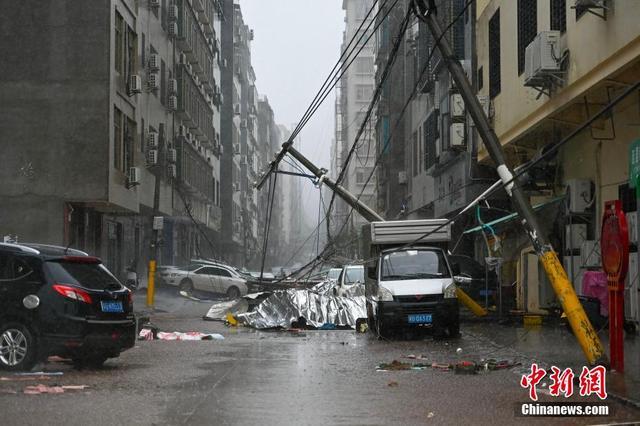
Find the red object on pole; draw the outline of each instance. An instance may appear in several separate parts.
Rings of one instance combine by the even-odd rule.
[[[628,232],[626,218],[619,200],[605,202],[605,207],[602,224],[601,242],[602,264],[604,270],[607,274],[609,294],[609,329],[611,369],[624,373],[624,343],[623,339],[624,313],[624,283],[628,270],[629,249]]]

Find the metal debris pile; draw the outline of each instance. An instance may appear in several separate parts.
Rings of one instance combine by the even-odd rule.
[[[258,329],[291,328],[293,324],[304,323],[306,329],[318,329],[355,328],[357,319],[366,317],[366,305],[363,291],[362,286],[354,286],[347,291],[345,296],[336,296],[332,295],[333,282],[324,282],[310,290],[304,289],[290,289],[268,293],[260,293],[256,295],[249,295],[234,301],[227,301],[215,303],[204,317],[209,320],[227,321],[229,313],[239,324]]]

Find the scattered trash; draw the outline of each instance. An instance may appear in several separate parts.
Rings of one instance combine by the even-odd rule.
[[[391,381],[387,384],[388,386],[389,387],[398,387],[399,383],[395,381]]]
[[[6,389],[0,389],[0,394],[7,394],[16,395],[17,393],[17,391]]]
[[[208,301],[204,299],[200,299],[191,295],[184,291],[180,291],[179,294],[183,297],[193,301]]]
[[[392,371],[415,370],[423,370],[429,367],[428,365],[424,364],[420,364],[404,363],[394,359],[391,363],[383,363],[377,366],[377,371]]]
[[[64,391],[73,390],[73,391],[80,390],[84,390],[90,387],[86,385],[76,385],[54,386],[50,386],[39,384],[35,386],[27,386],[23,391],[24,394],[32,395],[47,394],[61,394],[66,392]]]
[[[252,310],[260,303],[273,293],[270,292],[263,292],[259,293],[253,293],[234,300],[227,300],[215,302],[203,318],[205,320],[225,322],[229,313],[235,316]]]
[[[463,352],[462,348],[458,347],[456,351],[458,353],[456,354],[461,354]]]
[[[408,355],[407,355],[403,358],[412,359],[420,360],[424,360],[427,358],[423,355],[420,355],[410,354]]]
[[[51,356],[47,358],[47,362],[69,362],[70,360],[70,359],[59,357],[61,356]]]
[[[368,330],[368,326],[367,319],[365,318],[358,318],[356,321],[356,331],[363,334],[367,332]]]
[[[159,332],[157,336],[157,340],[184,341],[209,340],[224,340],[223,336],[219,334],[208,334],[197,332]]]
[[[139,336],[139,340],[154,340],[154,334],[152,330],[150,329],[144,328],[140,331]]]
[[[443,363],[437,363],[435,362],[430,366],[434,369],[442,371],[447,371],[451,370],[451,364]]]
[[[5,376],[1,376],[0,381],[26,381],[47,380],[51,380],[52,377],[48,376],[29,376],[21,377],[17,376],[9,377]]]
[[[326,323],[319,327],[319,330],[336,330],[337,328],[338,327],[334,324],[330,323]]]
[[[238,322],[234,316],[229,312],[227,312],[226,317],[226,323],[231,326],[238,326]]]
[[[469,361],[461,361],[463,362],[456,363],[454,366],[454,370],[455,374],[476,374],[477,372],[477,364],[473,362]]]
[[[14,373],[14,376],[60,376],[64,375],[64,372],[47,372],[42,371],[38,372],[28,372]]]
[[[427,416],[427,418],[432,418],[434,417],[434,413],[433,412],[429,412]]]

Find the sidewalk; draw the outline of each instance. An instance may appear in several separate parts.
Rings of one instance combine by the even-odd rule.
[[[554,365],[560,368],[572,368],[574,372],[580,372],[586,363],[582,350],[574,336],[564,325],[556,324],[525,328],[516,322],[506,325],[500,325],[495,322],[481,321],[470,321],[462,323],[462,330],[490,339],[499,345],[508,348],[549,366]],[[623,375],[612,371],[607,374],[607,389],[611,397],[621,400],[640,408],[640,336],[625,336],[625,370]],[[602,330],[599,335],[606,352],[609,352],[608,330]]]

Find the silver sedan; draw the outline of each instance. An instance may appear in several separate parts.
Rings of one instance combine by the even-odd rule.
[[[248,291],[246,281],[242,278],[232,269],[222,265],[191,265],[187,267],[167,270],[163,278],[168,285],[178,286],[180,290],[190,294],[195,290],[224,294],[229,298],[234,299],[247,294]]]

